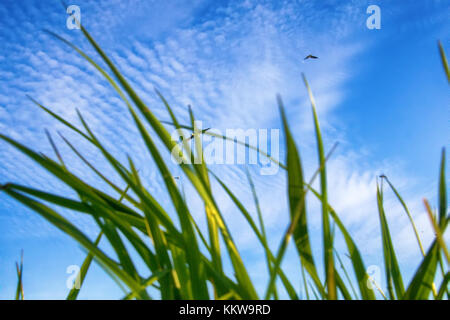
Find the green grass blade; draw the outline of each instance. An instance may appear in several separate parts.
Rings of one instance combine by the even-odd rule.
[[[68,235],[70,236],[84,247],[102,262],[120,278],[124,283],[128,285],[131,290],[138,292],[140,291],[140,286],[138,282],[121,269],[117,263],[111,259],[82,233],[79,229],[74,226],[67,220],[56,212],[48,207],[34,200],[7,188],[2,188],[7,194],[39,214],[45,219]]]
[[[90,253],[88,253],[80,269],[79,274],[77,277],[79,277],[79,285],[78,289],[75,282],[73,287],[66,298],[66,300],[76,300],[80,291],[81,287],[84,282],[85,277],[93,259],[93,255]],[[101,231],[94,242],[94,246],[98,246],[101,239],[103,233]]]
[[[208,294],[204,277],[203,267],[201,266],[200,253],[194,230],[191,223],[187,207],[173,179],[172,175],[168,169],[159,153],[155,144],[134,111],[130,109],[134,120],[146,145],[157,165],[166,185],[166,187],[171,197],[179,218],[183,232],[182,233],[186,246],[187,260],[190,267],[191,273],[194,297],[200,299],[208,299]]]
[[[318,118],[316,110],[314,97],[304,74],[302,74],[304,82],[308,92],[311,103],[317,143],[319,162],[321,167],[320,174],[320,181],[322,200],[322,220],[324,252],[324,263],[328,293],[328,299],[333,300],[337,298],[335,278],[335,269],[333,251],[333,239],[331,235],[328,208],[327,183],[325,159],[325,155]]]
[[[450,82],[450,73],[446,57],[444,49],[442,46],[441,42],[439,40],[438,44],[441,60],[443,67],[447,77],[448,82]]]
[[[448,295],[448,285],[450,278],[450,272],[447,272],[445,275],[441,285],[439,289],[438,294],[436,298],[438,300],[442,300],[447,292],[447,297]]]
[[[402,276],[400,271],[392,242],[390,233],[384,210],[383,203],[383,194],[377,183],[377,201],[382,237],[382,244],[384,256],[386,279],[388,285],[388,289],[391,299],[398,298],[396,299],[401,299],[405,293]],[[392,283],[395,288],[395,295],[392,288]]]
[[[424,257],[425,255],[425,251],[422,244],[420,237],[413,219],[408,208],[406,204],[398,192],[387,177],[384,175],[382,175],[381,178],[384,178],[389,185],[399,201],[404,209],[411,223],[416,238],[421,252]]]
[[[215,178],[230,197],[242,214],[249,224],[252,230],[262,245],[265,251],[266,256],[268,260],[269,271],[271,275],[274,269],[270,266],[275,262],[275,258],[268,245],[267,240],[262,234],[259,230],[256,224],[250,214],[245,207],[237,198],[227,186],[214,174],[213,175]],[[298,297],[291,283],[281,269],[278,269],[278,273],[287,292],[291,299],[298,300]]]
[[[345,277],[351,288],[353,294],[355,298],[355,299],[359,299],[358,295],[353,285],[346,268],[341,259],[338,252],[335,249],[336,256],[340,265],[342,270],[343,270]]]
[[[441,228],[442,228],[445,223],[445,221],[447,217],[447,209],[448,203],[447,199],[446,182],[445,168],[446,160],[445,148],[442,149],[439,177],[439,224]]]
[[[450,265],[450,256],[443,236],[443,232],[441,231],[439,226],[434,216],[433,215],[431,208],[427,200],[425,199],[424,198],[424,203],[426,208],[426,212],[427,212],[433,228],[435,233],[437,242],[442,250],[443,250],[447,263],[447,265]]]
[[[287,157],[288,188],[291,222],[284,236],[277,252],[276,258],[265,296],[267,300],[273,292],[275,283],[276,276],[289,241],[292,235],[294,237],[296,248],[299,254],[301,263],[305,268],[322,296],[326,294],[323,288],[316,269],[311,249],[307,225],[305,203],[306,191],[304,188],[304,183],[299,154],[289,128],[285,114],[283,104],[279,96],[278,101],[286,139]],[[312,176],[314,180],[316,175]]]
[[[407,289],[403,297],[404,300],[424,300],[429,298],[430,292],[432,292],[433,283],[437,267],[438,259],[438,247],[436,239],[432,244],[413,277],[409,284]]]
[[[347,248],[356,278],[357,279],[362,299],[367,300],[375,300],[375,295],[373,291],[367,285],[369,277],[366,271],[366,268],[359,250],[356,244],[348,231],[333,208],[328,204],[330,214],[343,236],[346,243]],[[312,188],[310,184],[306,185],[310,191],[322,202],[322,198],[319,192]]]
[[[264,240],[263,246],[264,246],[266,253],[265,252],[267,267],[270,275],[272,271],[272,262],[270,256],[268,252],[270,251],[268,244],[268,240],[265,228],[264,222],[260,205],[255,186],[251,177],[251,174],[246,166],[246,174],[249,185],[251,190],[257,213],[259,224],[259,228],[261,235],[262,240]],[[276,287],[274,290],[274,299],[278,301],[278,295]],[[291,295],[291,299],[293,299],[292,297]]]

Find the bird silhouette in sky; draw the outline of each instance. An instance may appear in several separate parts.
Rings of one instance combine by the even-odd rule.
[[[304,58],[304,60],[311,59],[318,59],[318,57],[311,54],[310,54]]]
[[[186,142],[194,138],[194,137],[196,133],[192,133],[190,137],[183,141],[186,141]],[[205,128],[207,129],[203,129],[200,133],[200,134],[204,134],[207,131],[211,129],[212,128]],[[183,137],[180,137],[181,142],[180,140],[181,143],[183,140]]]

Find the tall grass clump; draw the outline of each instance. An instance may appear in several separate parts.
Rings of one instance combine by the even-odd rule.
[[[250,211],[224,182],[211,172],[204,161],[193,161],[203,155],[199,136],[194,137],[195,149],[191,151],[187,143],[179,144],[172,139],[165,122],[160,121],[141,99],[117,68],[85,29],[80,28],[106,67],[104,69],[75,45],[55,34],[51,34],[75,50],[106,79],[126,105],[137,129],[163,180],[176,216],[169,215],[168,210],[144,185],[131,156],[125,164],[112,155],[90,128],[81,113],[77,111],[82,127],[78,127],[31,98],[36,105],[97,149],[123,181],[124,189],[113,183],[80,153],[77,147],[61,136],[70,149],[101,179],[115,191],[116,195],[110,195],[80,178],[66,166],[50,134],[48,138],[55,152],[57,160],[29,148],[8,136],[0,134],[0,138],[27,156],[71,189],[77,197],[73,198],[14,183],[2,184],[1,190],[38,214],[73,239],[88,252],[80,271],[81,286],[93,259],[127,291],[123,299],[278,299],[281,285],[291,299],[299,299],[301,295],[281,266],[289,243],[293,243],[299,259],[298,273],[302,273],[306,298],[323,299],[358,299],[371,300],[381,297],[388,299],[448,299],[448,251],[443,237],[448,223],[446,180],[445,175],[445,151],[443,149],[440,170],[437,214],[433,212],[428,202],[424,201],[436,237],[428,248],[424,248],[407,206],[388,178],[381,175],[380,182],[386,181],[402,205],[411,222],[423,257],[410,281],[406,283],[398,263],[384,208],[382,183],[377,185],[376,191],[386,280],[386,293],[369,275],[357,245],[328,200],[327,191],[327,161],[334,148],[327,153],[324,147],[313,95],[305,76],[304,80],[311,103],[319,163],[310,181],[305,179],[300,154],[286,116],[282,100],[278,96],[278,101],[287,152],[284,164],[245,142],[237,141],[259,152],[281,166],[287,174],[287,193],[290,219],[275,251],[270,248],[258,198],[251,176],[247,175],[257,211],[258,221],[254,220]],[[215,179],[240,211],[263,248],[270,279],[262,296],[257,292],[216,199],[210,183]],[[163,156],[174,149],[191,158],[189,162],[183,162],[178,166],[203,202],[207,224],[206,235],[199,229],[187,202]],[[317,267],[310,239],[306,199],[309,192],[321,203],[323,271]],[[64,217],[54,208],[64,208],[90,216],[101,230],[95,240],[91,239],[78,227]],[[170,117],[170,125],[177,129],[195,129],[195,116],[189,108],[190,125],[181,124],[173,110],[162,94],[156,91]],[[346,270],[335,248],[334,238],[338,231],[343,237],[352,269]],[[16,298],[23,299],[22,264],[17,265],[18,282]],[[98,246],[103,237],[111,246],[114,256],[109,255]],[[143,261],[150,276],[141,276],[136,265],[138,257]],[[67,299],[76,299],[80,289],[75,287],[68,294]],[[449,78],[449,72],[443,49],[439,45],[444,68]],[[317,191],[312,186],[317,177],[320,186]],[[230,268],[224,266],[224,257],[232,263]]]

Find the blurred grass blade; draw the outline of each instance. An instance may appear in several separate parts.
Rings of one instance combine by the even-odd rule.
[[[109,258],[106,254],[91,242],[82,232],[63,217],[48,207],[34,200],[23,195],[8,188],[3,188],[3,191],[40,215],[56,227],[73,238],[90,252],[110,269],[133,291],[139,292],[140,288],[139,284],[125,272],[121,269],[117,263]]]
[[[447,77],[448,82],[450,82],[450,73],[447,60],[446,57],[444,49],[440,41],[438,41],[438,45],[441,59],[442,64]]]
[[[439,225],[441,228],[444,226],[446,218],[447,218],[447,206],[448,206],[446,186],[446,176],[445,171],[446,157],[445,148],[442,149],[439,177]]]

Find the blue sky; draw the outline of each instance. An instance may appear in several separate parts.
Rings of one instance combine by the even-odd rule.
[[[227,128],[281,128],[274,96],[281,94],[309,176],[317,164],[309,103],[301,78],[302,71],[306,74],[315,95],[327,150],[337,141],[341,143],[329,164],[330,200],[359,243],[368,265],[383,266],[380,257],[380,241],[375,198],[375,177],[381,173],[387,174],[405,197],[426,244],[433,238],[421,201],[424,196],[435,200],[440,149],[449,143],[449,107],[448,85],[439,60],[437,40],[441,40],[448,53],[450,46],[448,15],[449,1],[252,1],[130,1],[84,1],[69,2],[81,8],[81,21],[135,87],[143,99],[161,119],[168,119],[152,88],[158,87],[183,118],[187,119],[186,105],[191,103],[198,118],[208,126],[223,130]],[[64,36],[95,56],[79,31],[66,29],[67,14],[58,1],[4,1],[0,5],[0,131],[42,152],[51,153],[43,129],[48,129],[54,134],[63,128],[35,107],[24,95],[29,95],[68,119],[76,119],[75,108],[79,108],[95,131],[119,158],[133,153],[152,192],[168,203],[160,180],[142,147],[125,107],[106,82],[73,51],[42,31],[48,29]],[[66,294],[67,266],[82,263],[85,253],[73,241],[35,214],[0,193],[0,299],[13,298],[16,281],[14,264],[23,248],[25,253],[25,298],[64,298]],[[251,168],[261,200],[273,247],[277,244],[287,221],[284,171],[269,177],[259,175],[257,168]],[[0,141],[0,183],[11,181],[64,193],[68,190],[7,145]],[[264,288],[266,277],[262,253],[224,194],[218,191],[220,202],[244,257],[259,288]],[[402,268],[410,275],[417,263],[419,252],[410,226],[400,207],[391,194],[387,193],[386,206]],[[119,298],[123,293],[99,267],[93,265],[79,298]],[[243,201],[251,206],[251,199],[241,166],[215,165],[214,170],[229,183]],[[381,8],[381,30],[366,29],[367,8],[372,3]],[[97,230],[90,220],[69,212],[64,213],[93,238]],[[318,205],[312,199],[309,203],[313,232],[317,233],[315,246],[320,247],[320,220],[317,214]],[[76,173],[94,183],[95,179],[68,151],[61,146]],[[82,141],[74,140],[89,159],[108,172],[110,168]],[[296,278],[298,274],[295,253],[291,252],[283,265]],[[303,57],[311,53],[320,59],[303,62]],[[192,207],[200,206],[200,200],[192,196]]]

